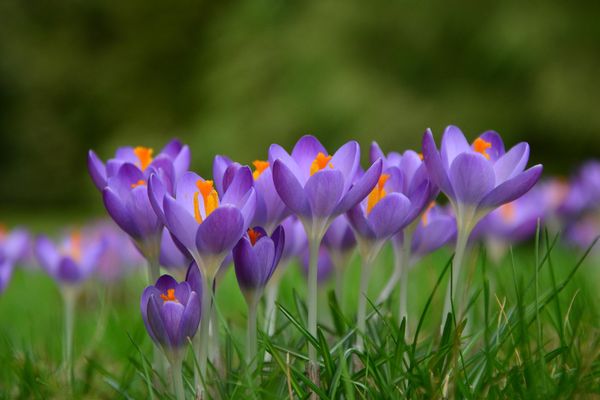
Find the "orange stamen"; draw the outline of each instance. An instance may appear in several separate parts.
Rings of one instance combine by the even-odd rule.
[[[252,163],[255,168],[255,170],[253,173],[253,180],[257,180],[260,176],[269,166],[269,161],[256,160]]]
[[[423,161],[424,158],[423,153],[420,152],[419,154],[418,152],[418,156],[421,161]]]
[[[330,162],[332,156],[325,155],[324,153],[320,152],[319,152],[313,161],[310,168],[310,173],[311,177],[312,175],[328,166],[333,169],[333,165]]]
[[[146,184],[147,184],[145,180],[140,179],[135,183],[131,184],[131,187],[132,189],[137,187],[140,186],[146,186]]]
[[[515,207],[514,203],[509,203],[502,205],[500,208],[500,212],[503,219],[507,222],[511,222],[515,219],[516,213]]]
[[[254,246],[257,240],[262,236],[261,232],[258,231],[251,228],[247,230],[247,234],[253,247]]]
[[[161,294],[160,296],[163,301],[163,302],[170,301],[178,302],[177,298],[175,296],[175,289],[169,289],[168,288],[166,296],[165,294]]]
[[[477,138],[473,143],[473,147],[475,152],[482,154],[485,158],[489,160],[490,158],[489,153],[488,155],[487,150],[491,148],[492,144],[491,143],[480,138]]]
[[[76,261],[80,261],[81,259],[81,236],[80,232],[76,231],[71,233],[70,240],[70,250],[72,258]]]
[[[389,174],[382,174],[379,179],[376,187],[372,190],[367,199],[367,214],[369,214],[374,206],[382,199],[386,196],[387,192],[385,191],[384,187],[389,178]]]
[[[196,183],[197,189],[198,187],[198,192],[194,193],[193,201],[194,209],[194,217],[198,223],[202,223],[203,220],[200,212],[199,203],[199,196],[201,195],[203,200],[205,215],[204,219],[209,216],[219,205],[219,201],[218,194],[214,188],[213,181],[211,180],[206,180],[206,181],[199,179]]]
[[[151,148],[139,146],[134,148],[134,153],[139,160],[139,166],[143,172],[152,162],[153,160],[152,153],[153,155],[153,149]]]
[[[430,211],[434,206],[435,208],[436,202],[434,201],[432,201],[423,213],[422,218],[421,218],[423,226],[427,226],[429,222],[429,215]]]

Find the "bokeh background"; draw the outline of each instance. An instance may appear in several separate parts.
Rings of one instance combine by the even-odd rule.
[[[532,162],[544,162],[547,172],[564,175],[584,159],[600,155],[600,23],[600,2],[493,2],[399,1],[341,2],[322,0],[291,2],[272,0],[210,2],[138,0],[114,3],[97,0],[0,1],[0,219],[14,221],[44,215],[103,215],[101,201],[89,179],[85,166],[87,150],[93,147],[103,159],[111,156],[116,146],[132,144],[159,148],[174,135],[191,145],[194,170],[209,174],[213,154],[222,153],[244,162],[266,157],[267,145],[276,141],[289,148],[301,134],[314,133],[328,146],[335,146],[355,138],[365,147],[375,139],[386,149],[418,148],[424,128],[431,127],[439,138],[445,124],[458,124],[470,137],[489,128],[499,131],[510,145],[524,139],[532,144]]]

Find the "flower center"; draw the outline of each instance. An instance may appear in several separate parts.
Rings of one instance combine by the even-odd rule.
[[[255,168],[254,172],[253,173],[253,179],[256,180],[260,177],[263,172],[269,167],[269,161],[256,160],[252,163]]]
[[[262,233],[258,231],[251,228],[247,230],[247,234],[253,247],[254,246],[256,242],[262,235]]]
[[[506,204],[505,204],[500,207],[500,211],[501,215],[505,222],[510,222],[514,221],[516,214],[515,205],[512,203],[508,203]]]
[[[369,214],[374,206],[382,199],[386,196],[387,193],[384,188],[385,185],[390,176],[387,174],[382,174],[380,177],[376,186],[371,192],[368,196],[367,201],[367,214]]]
[[[432,201],[428,206],[424,212],[421,218],[423,226],[427,226],[429,222],[429,214],[431,209],[435,207],[436,203],[435,201]]]
[[[491,148],[492,144],[491,143],[480,138],[477,138],[473,143],[473,148],[475,152],[482,154],[485,158],[489,160],[490,156],[487,152],[487,150]]]
[[[134,153],[138,159],[139,161],[139,166],[142,171],[145,171],[148,166],[152,163],[153,159],[152,155],[153,153],[153,149],[151,148],[139,146],[134,148]]]
[[[198,190],[194,195],[193,199],[194,209],[194,216],[199,225],[203,220],[202,216],[200,212],[199,201],[200,196],[202,196],[205,213],[205,219],[219,206],[219,199],[218,194],[214,188],[212,180],[203,180],[199,179],[196,183]]]
[[[310,176],[314,175],[317,172],[323,169],[328,166],[333,169],[333,165],[330,162],[332,156],[325,155],[324,153],[320,152],[319,152],[311,164],[310,171]]]
[[[168,289],[166,294],[161,294],[160,296],[163,301],[164,302],[171,301],[179,303],[177,302],[179,302],[177,298],[175,296],[175,289]]]
[[[147,184],[145,180],[140,179],[135,183],[131,184],[131,187],[132,189],[137,187],[140,186],[146,186],[146,184]]]

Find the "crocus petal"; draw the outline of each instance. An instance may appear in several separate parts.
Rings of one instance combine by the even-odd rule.
[[[234,162],[229,158],[222,155],[216,155],[213,160],[213,175],[215,187],[218,193],[224,193],[224,189],[222,184],[224,175],[227,168]]]
[[[483,155],[476,153],[462,153],[455,157],[450,168],[449,175],[456,198],[458,203],[476,206],[486,194],[487,194],[494,188],[495,182],[495,175],[492,167]]]
[[[172,301],[165,301],[162,306],[160,310],[162,319],[172,346],[177,347],[181,346],[181,344],[178,340],[180,336],[178,331],[180,324],[182,315],[185,309],[184,305],[178,302]]]
[[[527,192],[536,184],[540,177],[543,169],[541,165],[537,165],[500,184],[484,197],[479,204],[478,208],[483,209],[492,209],[515,200]]]
[[[153,209],[156,214],[162,223],[164,224],[165,220],[163,208],[163,203],[164,197],[167,191],[165,186],[157,175],[154,174],[149,177],[148,183],[148,196]]]
[[[179,335],[177,339],[178,346],[184,346],[187,342],[187,338],[193,338],[196,333],[197,332],[201,317],[201,301],[199,295],[195,292],[191,292],[182,315],[181,316],[180,324],[178,330]]]
[[[179,269],[187,268],[191,261],[191,258],[188,252],[183,253],[174,241],[169,231],[164,227],[161,234],[161,243],[159,259],[160,265],[168,269],[172,268]]]
[[[355,183],[344,196],[332,214],[334,216],[344,213],[364,199],[372,190],[378,182],[382,171],[382,160],[380,159],[371,165],[371,166]]]
[[[244,221],[244,227],[247,228],[250,224],[254,218],[256,210],[256,192],[254,188],[250,188],[245,197],[241,201],[241,208],[239,205]]]
[[[166,155],[172,159],[173,159],[179,154],[182,149],[182,144],[180,140],[176,139],[172,139],[166,144],[160,152],[159,154],[163,154]]]
[[[457,156],[462,153],[470,151],[470,146],[461,130],[457,127],[452,125],[447,127],[442,137],[440,152],[442,160],[445,166],[449,167]]]
[[[275,253],[273,263],[273,267],[269,275],[269,279],[272,274],[274,270],[279,263],[281,259],[285,245],[286,238],[285,236],[285,232],[282,226],[280,224],[274,231],[271,237],[273,241],[275,248]]]
[[[524,171],[529,158],[529,144],[522,142],[511,148],[507,153],[497,160],[494,165],[494,169],[496,176],[496,182],[499,184],[511,178]]]
[[[456,223],[454,218],[449,217],[445,218],[440,218],[432,221],[425,227],[421,226],[415,230],[412,242],[412,253],[421,256],[431,253],[451,241],[456,233]]]
[[[321,218],[330,216],[338,204],[342,196],[344,189],[344,176],[341,171],[326,169],[318,172],[309,178],[305,186],[304,190],[308,199],[311,209],[312,215]]]
[[[192,290],[197,293],[200,298],[202,298],[202,275],[200,270],[196,263],[192,262],[189,266],[187,271],[185,280],[190,286]]]
[[[428,128],[423,137],[422,146],[424,161],[431,179],[449,198],[454,198],[455,194],[449,179],[447,170],[444,165],[441,156],[436,147],[432,132]]]
[[[145,181],[146,178],[141,170],[136,166],[130,163],[124,163],[118,170],[116,175],[108,178],[108,186],[116,192],[121,198],[125,198],[132,188],[131,186],[136,184],[140,181]]]
[[[385,155],[380,147],[376,141],[373,141],[371,144],[369,154],[369,162],[374,163],[377,159],[382,158],[380,159],[385,159]]]
[[[375,238],[375,233],[372,228],[370,224],[368,223],[366,213],[363,204],[357,204],[348,211],[347,210],[346,216],[352,228],[355,232],[357,236],[365,238]]]
[[[284,148],[276,144],[272,144],[269,149],[268,156],[269,161],[271,168],[277,159],[280,159],[291,171],[296,177],[296,179],[301,180],[303,184],[305,180],[301,178],[300,169],[297,163],[287,152]]]
[[[189,168],[191,159],[191,155],[190,150],[188,145],[184,145],[178,154],[173,161],[173,167],[175,174],[174,180],[178,180]]]
[[[162,228],[162,225],[153,209],[148,196],[148,189],[144,186],[139,186],[131,190],[130,195],[125,204],[125,207],[136,227],[142,237],[158,234]]]
[[[171,276],[167,274],[163,274],[165,275],[160,276],[155,285],[154,285],[161,293],[167,293],[168,288],[169,289],[174,289],[177,285],[177,281]]]
[[[296,161],[299,168],[303,184],[309,178],[311,166],[317,155],[320,152],[326,155],[328,154],[326,150],[316,137],[310,135],[306,135],[300,138],[294,147],[291,154],[292,158]]]
[[[257,283],[260,287],[264,287],[270,277],[274,263],[275,257],[275,245],[271,238],[268,237],[263,240],[258,240],[253,247],[253,251],[255,254],[259,264],[259,268],[256,272]]]
[[[106,210],[119,227],[134,238],[140,238],[140,232],[131,217],[121,199],[109,186],[103,189],[103,200]]]
[[[301,216],[310,216],[310,206],[303,188],[297,178],[283,161],[279,160],[274,161],[273,170],[273,179],[276,190],[282,200],[291,211]]]
[[[430,202],[430,188],[429,190],[430,182],[428,181],[423,181],[421,185],[412,193],[408,197],[410,200],[410,208],[405,223],[410,223],[420,215],[424,210]]]
[[[151,295],[147,305],[147,310],[148,324],[152,332],[151,338],[152,336],[159,344],[168,348],[172,346],[172,342],[171,341],[161,313],[162,301],[157,296]]]
[[[169,230],[179,242],[181,242],[188,250],[193,251],[195,248],[195,240],[199,226],[193,215],[188,212],[181,203],[177,201],[167,194],[163,201],[163,205],[166,225]]]
[[[244,219],[239,209],[232,206],[225,205],[219,207],[209,215],[209,217],[200,224],[198,230],[196,237],[196,245],[200,253],[204,252],[221,255],[231,250],[244,233]]]
[[[259,260],[250,241],[244,236],[236,245],[232,251],[233,255],[236,278],[240,287],[244,289],[253,289],[257,287],[260,277],[260,270],[264,267],[259,264]]]
[[[9,261],[5,261],[5,262],[0,264],[0,294],[3,293],[7,286],[12,276],[13,269],[14,269],[13,265]]]
[[[332,166],[337,170],[341,171],[342,174],[345,179],[343,190],[345,193],[351,184],[353,178],[360,163],[360,149],[359,144],[355,141],[349,141],[337,150],[330,161]]]
[[[175,296],[178,301],[183,304],[187,304],[189,298],[192,291],[190,285],[185,281],[183,281],[175,286]]]
[[[192,216],[194,215],[194,196],[197,191],[198,193],[197,181],[204,181],[204,179],[194,172],[189,171],[184,173],[181,179],[177,183],[175,198],[178,203],[183,206],[186,211]],[[199,201],[199,205],[202,211],[204,210],[203,201]]]
[[[88,153],[88,157],[87,164],[89,173],[96,187],[101,190],[107,185],[106,168],[103,162],[99,158],[94,151],[90,150]]]
[[[252,173],[249,167],[245,166],[238,169],[235,173],[231,182],[228,186],[224,195],[221,200],[221,204],[231,204],[239,207],[248,192],[253,186],[253,180]]]
[[[35,247],[35,253],[38,261],[45,270],[51,275],[53,275],[58,267],[59,262],[61,257],[57,249],[53,243],[45,236],[42,236],[37,239]]]
[[[410,201],[402,193],[390,193],[380,200],[372,209],[367,218],[368,223],[375,235],[377,239],[384,239],[389,237],[397,232],[404,227],[404,222],[410,207]]]

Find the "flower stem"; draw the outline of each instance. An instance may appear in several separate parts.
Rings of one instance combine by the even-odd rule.
[[[72,288],[64,288],[63,291],[64,313],[64,364],[67,377],[68,386],[72,394],[74,390],[73,351],[73,336],[75,312],[75,303],[77,295],[76,289]]]
[[[194,344],[194,349],[196,354],[196,358],[200,369],[195,369],[195,384],[197,393],[197,397],[201,398],[204,391],[204,386],[206,383],[206,377],[209,339],[209,325],[211,317],[212,302],[213,298],[212,284],[214,279],[205,275],[202,280],[202,303],[201,305],[202,311],[199,332],[195,337]]]
[[[309,248],[310,254],[308,280],[308,296],[307,300],[308,314],[308,331],[312,336],[317,337],[317,284],[318,258],[321,238],[313,238],[309,240]],[[319,384],[318,369],[317,349],[309,343],[308,348],[309,358],[308,371],[310,380],[317,385]],[[312,397],[316,398],[316,394],[314,392]]]
[[[366,309],[367,299],[368,283],[370,275],[372,257],[364,256],[363,254],[360,278],[360,285],[357,314],[357,329],[356,348],[360,351],[364,351],[364,346],[363,335],[366,334]]]
[[[406,231],[404,236],[403,247],[402,245],[400,268],[401,268],[400,275],[399,313],[399,318],[400,324],[403,319],[406,319],[405,333],[405,337],[409,338],[409,329],[408,306],[408,274],[410,267],[409,263],[411,252],[412,232]]]
[[[402,273],[402,247],[394,245],[394,268],[392,274],[389,279],[384,288],[379,295],[377,300],[377,304],[381,304],[388,300],[388,299],[392,293],[401,277]]]
[[[442,319],[442,323],[440,328],[440,332],[444,332],[443,331],[447,316],[452,310],[453,302],[455,306],[454,313],[460,315],[462,311],[460,299],[457,295],[458,292],[457,287],[461,270],[464,260],[471,229],[466,229],[463,225],[463,229],[459,224],[458,231],[458,235],[455,249],[455,253],[452,266],[452,277],[448,285],[445,299]]]
[[[249,299],[248,304],[247,330],[246,343],[246,362],[251,372],[254,368],[257,354],[257,310],[258,302],[254,299]]]
[[[171,373],[173,388],[177,400],[185,400],[185,392],[183,382],[182,367],[183,357],[177,356],[171,363]]]
[[[265,290],[265,330],[270,337],[275,333],[276,325],[276,315],[277,315],[275,303],[277,299],[278,295],[279,287],[279,280],[274,281],[272,280],[267,286]]]

